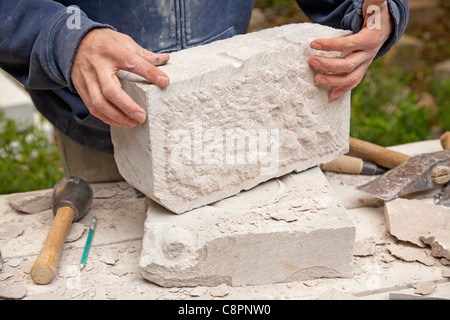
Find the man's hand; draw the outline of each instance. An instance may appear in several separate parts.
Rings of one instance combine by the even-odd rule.
[[[121,127],[131,127],[146,121],[146,112],[124,92],[116,75],[119,70],[124,70],[132,72],[161,87],[166,87],[169,83],[169,79],[165,73],[159,70],[156,66],[165,64],[169,59],[169,54],[155,54],[142,48],[127,35],[114,31],[108,28],[94,29],[87,33],[81,42],[74,58],[71,78],[74,86],[80,96],[85,103],[91,114],[110,125]]]
[[[321,74],[316,75],[315,80],[319,83],[327,85],[333,88],[329,96],[330,99],[335,99],[354,88],[360,83],[364,75],[378,52],[385,42],[391,35],[393,28],[393,23],[389,11],[386,0],[365,0],[363,10],[365,21],[363,28],[359,33],[346,37],[331,39],[322,39],[314,40],[310,45],[312,49],[327,51],[339,51],[345,54],[345,58],[328,58],[317,56],[312,56],[308,61],[309,64],[326,72]],[[370,5],[378,6],[380,17],[371,16],[372,12],[367,10]],[[373,19],[379,19],[379,26],[367,26],[368,21],[376,21]]]

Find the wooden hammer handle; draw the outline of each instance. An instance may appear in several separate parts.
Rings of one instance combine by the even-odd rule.
[[[357,139],[357,138],[350,137],[350,149],[347,155],[363,159],[364,160],[371,161],[376,164],[388,169],[391,169],[404,162],[408,160],[411,156],[388,149],[372,143]]]
[[[450,131],[445,132],[440,138],[441,144],[444,149],[450,149]]]
[[[74,218],[75,214],[71,207],[66,206],[58,209],[51,227],[43,247],[31,270],[31,277],[36,284],[47,284],[51,282],[55,276],[63,246],[64,244]]]

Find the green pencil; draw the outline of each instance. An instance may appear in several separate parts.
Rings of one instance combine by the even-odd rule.
[[[82,270],[84,268],[90,247],[91,242],[94,231],[96,226],[97,218],[95,215],[92,219],[91,223],[90,228],[86,242],[83,254],[80,265],[80,270]]]

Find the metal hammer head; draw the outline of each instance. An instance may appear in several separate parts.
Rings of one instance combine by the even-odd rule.
[[[78,221],[80,219],[86,214],[93,199],[93,189],[87,182],[80,178],[76,177],[65,177],[57,182],[54,188],[52,198],[52,204],[53,212],[55,216],[59,208],[70,206],[74,212],[74,221]]]

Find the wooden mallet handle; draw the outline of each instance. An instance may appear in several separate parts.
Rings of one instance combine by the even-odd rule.
[[[391,150],[372,143],[357,139],[357,138],[350,137],[350,149],[347,155],[363,159],[364,160],[370,161],[385,168],[391,169],[395,167],[408,160],[411,156]]]
[[[450,131],[445,132],[440,138],[441,144],[444,149],[450,149]]]
[[[51,227],[43,247],[31,270],[31,277],[36,284],[47,284],[51,282],[55,276],[63,246],[72,223],[74,219],[75,214],[72,208],[68,206],[65,206],[58,209]]]

